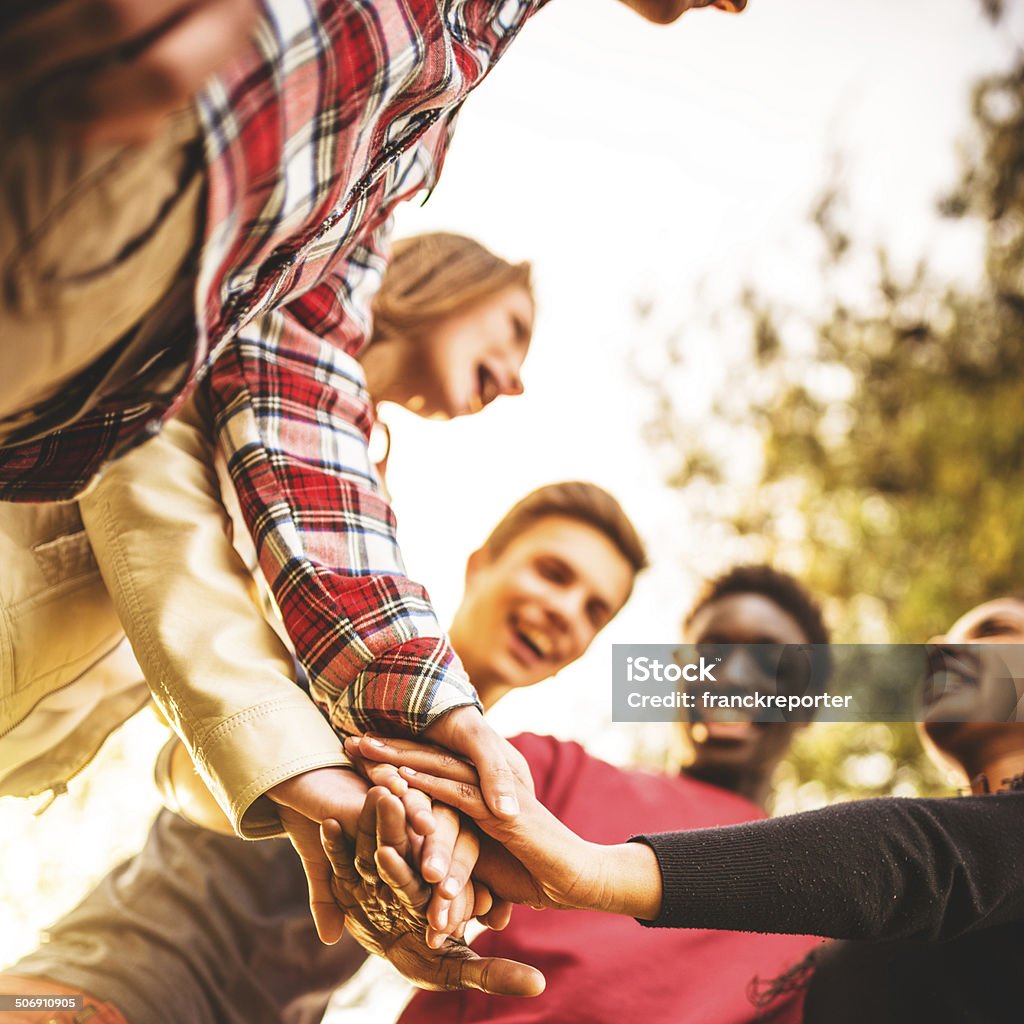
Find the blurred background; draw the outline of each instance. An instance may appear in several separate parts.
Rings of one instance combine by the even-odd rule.
[[[836,640],[924,642],[977,602],[1020,587],[1024,573],[1024,100],[1024,9],[990,0],[753,1],[741,17],[694,11],[669,29],[649,25],[612,0],[557,0],[542,11],[464,110],[441,183],[427,203],[400,211],[398,233],[443,229],[471,234],[507,258],[533,260],[540,309],[522,396],[453,423],[424,422],[395,408],[384,411],[394,435],[388,475],[410,574],[427,585],[443,620],[458,604],[465,560],[509,506],[534,486],[560,479],[591,479],[615,492],[644,535],[653,562],[627,607],[582,661],[546,684],[509,696],[493,714],[497,727],[574,737],[608,760],[661,766],[673,741],[670,727],[610,723],[610,644],[671,642],[702,578],[742,561],[767,559],[801,577],[822,600]],[[116,861],[139,848],[157,806],[150,767],[166,732],[146,711],[131,722],[41,816],[26,801],[0,800],[0,965],[17,958]],[[923,757],[912,726],[813,726],[780,771],[777,813],[865,795],[951,792],[956,780]],[[333,1020],[384,1020],[363,1007]]]

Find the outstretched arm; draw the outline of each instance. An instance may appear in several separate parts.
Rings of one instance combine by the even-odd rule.
[[[482,805],[469,767],[445,754],[401,743],[363,738],[355,749],[361,754],[408,766],[398,770],[410,784],[469,813],[484,831],[505,845],[546,898],[559,905],[625,912],[657,926],[805,934],[845,939],[944,941],[978,929],[1024,919],[1024,792],[945,799],[878,799],[841,804],[815,811],[730,826],[639,837],[625,847],[593,847],[574,836],[534,801],[524,801],[524,813],[513,823],[495,821]],[[511,892],[491,876],[494,892],[519,900],[525,891]]]

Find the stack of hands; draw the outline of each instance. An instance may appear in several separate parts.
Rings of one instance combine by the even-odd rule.
[[[346,774],[359,800],[345,816],[323,818],[314,838],[296,826],[288,807],[281,807],[282,818],[305,865],[317,929],[324,942],[337,941],[344,926],[370,951],[388,959],[408,980],[425,989],[474,989],[506,996],[536,996],[544,990],[544,977],[537,969],[511,960],[479,957],[463,940],[472,919],[497,930],[508,924],[514,902],[537,908],[591,909],[653,919],[661,906],[660,877],[653,852],[642,843],[608,847],[588,843],[567,828],[536,799],[528,767],[515,749],[502,740],[502,769],[483,779],[474,766],[443,748],[418,742],[368,737],[347,740],[346,749],[363,777],[342,769],[322,769]],[[511,777],[517,811],[511,814],[508,785]]]

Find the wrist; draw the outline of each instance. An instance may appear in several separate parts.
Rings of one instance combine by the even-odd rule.
[[[662,879],[656,855],[650,847],[643,843],[625,843],[613,846],[599,848],[603,851],[601,862],[603,876],[601,889],[602,905],[593,909],[651,921],[659,916],[662,899]]]

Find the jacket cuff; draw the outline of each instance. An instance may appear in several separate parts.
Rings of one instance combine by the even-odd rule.
[[[341,694],[331,711],[331,723],[338,730],[351,734],[374,733],[385,735],[418,735],[442,715],[456,707],[473,706],[482,710],[477,694],[446,637],[417,637],[391,648],[367,665]]]
[[[220,723],[199,745],[200,766],[207,784],[238,834],[247,839],[260,839],[284,834],[276,807],[266,794],[269,789],[281,782],[315,768],[351,765],[339,738],[317,708],[304,693],[296,688],[295,695],[269,701],[244,710]]]

